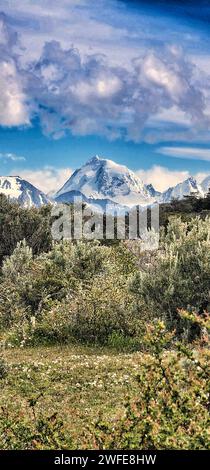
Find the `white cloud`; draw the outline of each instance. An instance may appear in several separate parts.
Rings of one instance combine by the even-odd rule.
[[[147,184],[153,184],[155,189],[162,192],[170,187],[175,185],[186,179],[190,176],[189,171],[177,171],[171,170],[165,167],[155,165],[147,170],[140,169],[136,172],[141,179]]]
[[[69,168],[58,168],[50,167],[46,166],[46,167],[36,170],[27,169],[23,170],[18,170],[19,176],[26,180],[45,193],[50,193],[56,191],[61,188],[66,181],[70,176],[73,171]],[[11,174],[15,175],[17,174],[17,170],[13,170]]]
[[[120,57],[127,61],[126,54],[124,54],[124,49],[134,54],[135,48],[130,47],[126,44],[119,47],[119,42],[126,38],[128,34],[127,27],[121,27],[120,22],[114,26],[112,24],[113,7],[116,7],[111,0],[97,0],[97,2],[91,2],[88,0],[50,0],[31,2],[31,0],[22,0],[20,3],[15,0],[1,0],[2,7],[0,8],[7,14],[13,18],[14,22],[17,21],[19,30],[23,39],[25,48],[25,56],[27,60],[38,59],[45,42],[53,40],[59,41],[63,47],[68,48],[74,43],[80,50],[83,55],[91,51],[95,53],[108,53],[111,58],[113,54],[115,58],[115,63],[120,61]],[[106,13],[102,16],[103,9],[106,9]]]
[[[39,60],[31,64],[28,76],[28,93],[37,104],[36,112],[40,119],[44,132],[56,138],[69,131],[74,135],[89,135],[95,133],[111,139],[119,137],[138,142],[143,138],[143,130],[154,115],[160,114],[169,109],[176,109],[177,113],[188,116],[188,125],[195,126],[199,125],[207,126],[208,122],[204,109],[202,91],[192,82],[191,67],[181,54],[177,55],[173,51],[165,50],[165,54],[148,54],[145,58],[140,57],[133,62],[133,68],[129,70],[123,67],[110,65],[106,56],[90,54],[83,58],[78,50],[73,48],[63,49],[60,43],[56,41],[52,41],[45,44],[42,54]]]
[[[206,112],[206,88],[202,82],[202,73],[195,74],[196,67],[176,44],[166,46],[155,47],[157,31],[156,18],[151,19],[156,25],[150,32],[140,31],[134,15],[130,15],[128,19],[122,9],[110,0],[100,0],[96,5],[86,0],[60,1],[46,0],[45,5],[39,0],[33,6],[30,0],[20,2],[1,0],[7,15],[0,15],[0,84],[2,91],[0,99],[0,125],[13,126],[28,124],[33,117],[39,119],[43,132],[57,139],[69,132],[75,135],[85,135],[96,134],[112,139],[122,138],[138,142],[142,140],[174,140],[177,136],[176,124],[181,123],[186,127],[182,130],[183,140],[186,133],[204,130],[210,131],[210,117]],[[158,129],[154,136],[154,115],[159,124],[167,118],[167,113],[176,108],[176,118],[169,119],[170,129]],[[147,24],[143,15],[139,15],[138,19],[142,25]],[[116,58],[116,49],[119,54],[118,61],[113,60],[113,50]],[[117,11],[119,15],[117,22],[112,19]],[[19,38],[15,35],[18,29]],[[102,13],[106,5],[106,13]],[[13,28],[7,24],[14,24]]]
[[[29,115],[26,103],[26,96],[23,90],[22,83],[22,77],[18,70],[16,54],[13,54],[13,48],[17,41],[16,35],[6,23],[4,15],[0,14],[0,91],[1,89],[0,98],[0,125],[5,126],[18,126],[20,125],[29,124]]]
[[[160,147],[157,151],[157,153],[177,158],[191,159],[202,160],[210,162],[210,148],[205,148],[185,147],[170,147],[164,146],[166,147]]]
[[[195,55],[196,54],[190,56],[190,57],[192,61],[196,66],[196,69],[202,71],[202,74],[204,77],[210,75],[210,56],[209,54]]]
[[[0,159],[7,161],[9,160],[14,161],[24,161],[26,160],[25,157],[16,155],[17,154],[11,153],[0,153]]]
[[[166,127],[167,124],[175,124],[187,126],[190,126],[190,119],[188,115],[181,110],[176,106],[175,105],[170,108],[161,110],[160,112],[153,116],[149,119],[149,123],[158,127],[162,125],[162,126]]]
[[[192,176],[188,170],[180,171],[171,170],[165,167],[155,165],[147,170],[140,169],[136,172],[145,184],[153,184],[155,189],[162,192],[169,188],[174,186],[185,180],[191,176]],[[193,175],[200,184],[208,175],[208,173],[200,172]]]
[[[86,78],[73,85],[71,89],[73,93],[78,99],[81,103],[89,105],[91,99],[102,98],[106,99],[110,98],[121,90],[122,86],[122,82],[118,77],[113,74],[105,73],[100,76],[100,73],[97,78],[93,76],[92,80],[88,82]]]
[[[29,118],[25,102],[26,101],[26,97],[22,90],[21,86],[21,82],[17,72],[15,64],[11,62],[4,61],[0,61],[0,87],[1,91],[0,98],[0,125],[5,126],[17,126],[25,124],[29,124]]]
[[[186,84],[180,74],[175,72],[175,70],[153,54],[148,54],[145,59],[142,65],[141,70],[147,79],[158,86],[165,88],[168,93],[176,100],[184,93],[186,92]],[[142,79],[140,76],[140,80]]]

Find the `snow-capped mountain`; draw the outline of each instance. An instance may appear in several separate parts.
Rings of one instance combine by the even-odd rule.
[[[206,195],[210,189],[210,175],[208,176],[203,180],[201,184],[202,189]]]
[[[22,207],[39,207],[46,204],[50,203],[50,199],[41,191],[25,180],[18,176],[0,176],[0,192],[6,195],[9,199],[13,201],[17,201]]]
[[[168,203],[172,201],[174,199],[179,200],[184,199],[184,196],[187,196],[192,194],[196,194],[201,197],[204,197],[204,192],[202,188],[193,177],[189,177],[189,178],[173,187],[171,187],[162,193],[159,198],[158,201],[162,203]]]
[[[100,203],[105,200],[121,206],[131,207],[138,204],[143,205],[149,204],[153,199],[150,192],[137,175],[136,175],[124,165],[120,165],[110,160],[97,156],[95,156],[79,169],[75,171],[61,189],[56,193],[55,198],[56,201],[71,202],[74,196],[79,194],[83,196],[85,202],[102,201]]]
[[[148,184],[145,186],[151,197],[153,197],[157,199],[161,196],[161,192],[157,191],[152,184]]]
[[[75,196],[81,196],[84,202],[89,205],[98,204],[103,210],[108,202],[114,207],[119,207],[124,209],[138,205],[144,206],[149,205],[155,202],[162,203],[168,203],[175,199],[180,200],[189,195],[194,194],[204,198],[210,186],[210,177],[206,178],[201,185],[192,176],[173,187],[171,187],[162,193],[156,190],[152,184],[144,184],[138,176],[124,165],[120,165],[110,160],[97,156],[95,156],[80,168],[75,171],[61,189],[55,194],[54,198],[56,202],[73,202]]]
[[[62,203],[69,202],[73,202],[75,196],[81,196],[83,201],[87,206],[104,211],[109,204],[109,210],[113,211],[117,208],[124,211],[137,205],[143,206],[150,205],[154,203],[169,203],[174,199],[179,200],[184,199],[185,196],[193,194],[203,197],[207,194],[210,188],[210,176],[206,177],[200,185],[192,176],[173,187],[171,187],[162,193],[156,190],[152,184],[144,184],[139,177],[125,166],[118,164],[113,161],[97,156],[95,156],[80,168],[75,171],[59,191],[53,191],[47,195],[25,180],[18,176],[0,176],[0,193],[4,194],[10,199],[18,202],[22,207],[37,207],[54,202]]]

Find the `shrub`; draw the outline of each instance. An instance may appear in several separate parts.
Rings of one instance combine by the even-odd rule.
[[[103,344],[110,340],[110,336],[115,333],[126,337],[130,337],[134,336],[139,324],[139,319],[134,320],[132,308],[131,310],[132,299],[127,290],[125,279],[121,276],[113,277],[112,273],[97,276],[90,281],[88,285],[82,285],[72,297],[66,298],[61,302],[54,303],[49,312],[43,311],[42,317],[36,321],[36,325],[33,332],[33,338],[45,342],[66,342],[74,339],[84,342],[97,342]]]
[[[139,338],[135,336],[133,337],[123,334],[117,331],[113,331],[108,337],[107,344],[108,347],[112,348],[117,351],[121,352],[121,353],[138,351],[141,347],[141,342]]]
[[[182,222],[180,218],[172,218],[163,236],[159,251],[145,270],[141,270],[135,275],[131,284],[131,290],[138,300],[141,309],[146,311],[150,315],[157,316],[164,319],[169,327],[175,327],[179,326],[181,332],[183,329],[183,321],[180,322],[177,309],[193,309],[198,311],[203,303],[208,302],[209,297],[210,261],[210,219],[201,220],[199,217],[188,222]]]
[[[116,331],[125,335],[133,335],[136,327],[133,323],[131,308],[132,302],[132,295],[128,292],[127,281],[129,277],[136,269],[132,255],[124,246],[112,247],[100,246],[99,242],[79,242],[75,244],[68,242],[62,242],[54,245],[50,252],[33,258],[25,242],[19,243],[13,254],[4,261],[1,287],[2,295],[0,307],[1,328],[12,328],[12,343],[24,344],[65,342],[74,337],[82,341],[97,341],[104,344],[112,332]],[[15,328],[17,332],[16,339],[14,333]]]
[[[28,209],[20,207],[20,205],[14,202],[9,201],[7,197],[3,194],[0,194],[0,266],[4,258],[12,254],[18,242],[25,238],[28,246],[30,246],[34,254],[39,254],[44,251],[48,251],[50,249],[52,242],[50,227],[50,217],[51,209],[50,205],[39,208],[32,208]]]
[[[99,448],[106,449],[186,449],[190,450],[201,449],[210,449],[210,443],[208,433],[209,409],[209,372],[208,368],[209,356],[209,351],[200,347],[196,343],[196,351],[180,344],[175,345],[173,334],[167,333],[164,324],[160,321],[147,326],[147,334],[145,338],[145,346],[148,350],[148,354],[143,356],[139,371],[136,376],[136,388],[129,388],[127,401],[125,403],[125,413],[119,418],[113,418],[112,422],[107,422],[105,417],[101,416],[95,424],[94,437]],[[167,352],[168,348],[173,345],[173,350]]]
[[[111,274],[95,277],[90,285],[82,288],[77,296],[69,306],[72,323],[72,334],[78,339],[84,341],[106,343],[110,335],[114,332],[124,335],[132,336],[137,328],[131,307],[132,303],[132,296],[129,295],[126,282],[123,276]]]
[[[121,337],[134,338],[144,334],[145,325],[149,318],[160,318],[165,320],[168,328],[176,328],[178,335],[191,341],[200,331],[200,327],[190,324],[186,318],[178,316],[178,310],[184,309],[189,312],[200,311],[208,303],[209,295],[210,263],[210,240],[209,236],[210,218],[202,220],[198,218],[184,223],[178,218],[172,218],[167,228],[162,234],[159,251],[139,253],[139,242],[118,243],[117,245],[105,246],[96,241],[64,242],[55,243],[50,251],[33,257],[31,250],[24,241],[19,243],[11,256],[4,261],[0,283],[1,294],[0,301],[0,330],[11,329],[14,340],[16,330],[18,344],[28,343],[27,338],[49,343],[67,341],[73,337],[81,341],[107,343],[115,333]]]
[[[72,444],[71,437],[66,435],[62,419],[55,413],[52,415],[36,414],[34,406],[32,409],[32,413],[33,417],[31,416],[30,409],[28,409],[28,415],[23,415],[22,410],[14,411],[14,409],[2,407],[0,414],[0,441],[1,449],[18,450],[39,450],[43,449],[48,450],[72,449]]]

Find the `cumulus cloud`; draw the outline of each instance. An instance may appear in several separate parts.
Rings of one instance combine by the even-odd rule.
[[[121,138],[138,142],[144,138],[148,141],[152,138],[151,129],[145,136],[144,132],[153,116],[176,108],[177,112],[186,115],[188,119],[188,126],[208,129],[210,125],[209,117],[205,113],[205,97],[200,83],[194,73],[195,66],[187,60],[179,47],[167,47],[148,52],[131,61],[130,67],[113,65],[105,54],[83,54],[73,46],[69,48],[63,47],[60,41],[52,40],[45,43],[40,56],[34,60],[25,62],[20,60],[21,50],[19,55],[15,55],[13,50],[19,41],[16,34],[8,27],[6,17],[1,15],[0,42],[1,51],[0,85],[3,90],[0,99],[0,124],[6,126],[15,126],[29,123],[33,117],[38,118],[45,134],[57,139],[69,132],[79,136],[95,134],[107,137],[111,140]]]
[[[1,91],[0,102],[0,124],[3,126],[18,126],[29,123],[29,119],[25,105],[25,96],[21,88],[21,85],[14,62],[1,61],[0,66],[0,87]]]
[[[185,84],[180,75],[181,74],[174,73],[174,69],[164,62],[166,61],[161,60],[153,54],[149,54],[144,60],[141,68],[144,75],[147,80],[156,85],[165,89],[168,94],[173,98],[178,99],[180,95],[181,95],[185,92],[186,88]],[[140,82],[142,79],[140,76]]]
[[[13,48],[17,41],[17,35],[8,26],[4,15],[0,13],[0,87],[1,91],[0,98],[0,125],[5,126],[17,126],[25,124],[29,124],[29,116],[26,101],[26,95],[23,89],[22,82],[23,77],[22,76],[18,69],[17,58],[13,52]]]
[[[168,109],[164,109],[150,118],[149,123],[150,121],[150,124],[160,129],[160,127],[166,128],[168,124],[169,125],[173,124],[178,125],[189,126],[190,124],[190,119],[188,115],[181,110],[175,105],[174,106]]]
[[[147,170],[141,169],[137,171],[138,176],[147,184],[153,184],[155,189],[162,192],[172,186],[174,186],[188,178],[190,175],[188,171],[177,171],[171,170],[165,167],[155,165]]]
[[[37,104],[37,112],[45,132],[55,137],[62,135],[68,131],[75,135],[87,135],[96,133],[112,139],[121,138],[128,140],[141,141],[143,130],[150,118],[159,112],[175,107],[188,115],[191,126],[209,126],[208,118],[205,114],[204,97],[201,90],[193,82],[192,66],[186,60],[181,53],[177,54],[170,50],[165,50],[164,55],[159,57],[153,53],[149,53],[143,58],[136,59],[131,70],[122,67],[109,65],[105,56],[97,55],[88,55],[83,59],[77,49],[71,48],[65,51],[57,40],[45,44],[40,60],[33,63],[28,71],[28,88],[33,99]]]
[[[201,160],[205,161],[210,162],[210,148],[206,148],[186,147],[175,147],[163,146],[165,147],[160,147],[157,151],[158,153],[169,156],[177,158],[180,158]]]
[[[34,170],[29,169],[19,170],[18,171],[19,176],[26,180],[42,191],[47,194],[49,193],[52,194],[62,187],[63,185],[70,176],[73,171],[69,168],[56,168],[49,166],[40,169]],[[13,170],[11,174],[15,175],[17,174],[17,170]]]
[[[147,170],[140,169],[136,173],[142,180],[146,184],[153,184],[154,188],[159,191],[162,192],[166,190],[170,187],[172,187],[182,182],[191,176],[192,176],[188,170],[179,171],[171,170],[168,168],[156,165]],[[205,178],[209,174],[202,172],[200,172],[193,175],[200,184]]]

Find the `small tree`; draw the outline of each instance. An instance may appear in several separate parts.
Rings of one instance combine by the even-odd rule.
[[[129,386],[124,412],[119,418],[119,411],[116,419],[113,415],[113,419],[109,423],[104,416],[100,416],[93,430],[94,437],[99,449],[162,449],[166,450],[177,449],[182,450],[209,449],[210,445],[208,433],[209,411],[209,350],[196,343],[192,349],[174,341],[174,333],[168,333],[163,322],[159,321],[147,325],[147,332],[144,340],[147,351],[140,362],[138,371],[135,378],[135,383]],[[174,350],[169,351],[172,345]]]
[[[153,262],[149,265],[147,270],[142,271],[141,266],[139,271],[134,277],[131,284],[131,289],[135,296],[141,309],[145,310],[151,315],[158,316],[166,320],[167,324],[173,328],[183,324],[180,322],[177,309],[193,309],[199,311],[200,306],[209,299],[210,259],[210,217],[203,220],[197,217],[188,222],[182,222],[180,218],[171,218],[166,232],[163,236],[160,248]]]
[[[16,247],[14,251],[11,256],[6,258],[3,263],[2,270],[3,275],[5,278],[9,278],[10,280],[14,281],[20,276],[26,272],[30,265],[33,258],[32,250],[27,244],[25,239],[22,241],[18,242]]]

